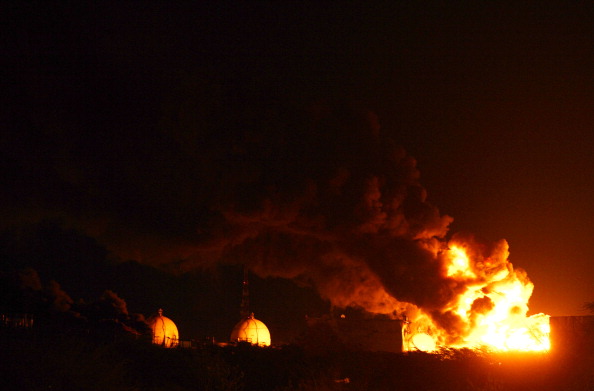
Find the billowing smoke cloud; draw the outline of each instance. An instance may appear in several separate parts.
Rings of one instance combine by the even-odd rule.
[[[441,308],[456,291],[443,276],[436,258],[452,218],[443,215],[428,201],[425,189],[421,186],[415,159],[382,133],[378,120],[373,114],[350,105],[319,102],[298,113],[288,113],[273,108],[256,112],[249,108],[232,118],[224,117],[228,112],[215,104],[201,105],[210,91],[202,91],[165,109],[160,127],[121,132],[118,128],[103,135],[91,134],[77,138],[73,132],[54,133],[43,127],[39,131],[49,138],[51,148],[11,155],[23,177],[12,196],[19,209],[19,217],[60,217],[68,224],[82,228],[125,259],[131,258],[177,271],[210,266],[217,262],[246,264],[257,275],[288,278],[314,287],[335,306],[358,306],[375,313],[394,313],[411,303],[431,310]],[[19,135],[13,134],[16,143],[26,147]]]
[[[269,161],[264,160],[264,170],[270,166],[274,175],[267,178],[265,173],[257,186],[259,197],[248,205],[240,198],[220,206],[228,231],[237,235],[227,237],[221,248],[222,258],[227,261],[245,262],[259,275],[292,278],[313,284],[323,296],[338,306],[360,306],[372,312],[390,313],[404,308],[403,301],[419,305],[438,306],[443,293],[438,282],[440,275],[432,248],[439,245],[436,239],[443,238],[452,219],[447,216],[441,216],[436,208],[428,202],[426,192],[420,185],[416,161],[390,140],[382,136],[376,118],[369,113],[346,107],[316,106],[313,111],[315,117],[296,138],[273,153]]]

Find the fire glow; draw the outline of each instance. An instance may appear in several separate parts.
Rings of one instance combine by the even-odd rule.
[[[466,243],[462,240],[458,241],[454,239],[449,243],[448,247],[439,254],[446,277],[452,285],[459,287],[460,293],[449,301],[445,307],[439,311],[439,315],[420,309],[417,318],[413,320],[413,324],[425,337],[430,334],[435,344],[425,342],[421,347],[415,342],[424,340],[418,337],[414,340],[414,330],[411,338],[412,346],[422,350],[436,350],[435,346],[445,346],[455,348],[485,348],[496,351],[546,351],[550,349],[549,330],[549,316],[544,314],[527,316],[529,299],[533,291],[534,286],[522,269],[515,269],[508,259],[509,252],[507,242],[503,240],[495,245],[489,257],[481,256],[474,243]],[[458,335],[453,335],[445,330],[443,319],[457,324]]]

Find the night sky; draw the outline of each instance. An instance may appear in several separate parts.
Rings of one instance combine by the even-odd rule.
[[[7,2],[2,5],[0,144],[2,171],[1,208],[5,269],[16,259],[32,259],[15,250],[19,237],[37,237],[79,235],[75,247],[87,249],[87,266],[59,267],[61,260],[46,260],[45,278],[55,278],[73,298],[81,287],[67,284],[69,268],[103,276],[94,282],[110,289],[129,274],[138,277],[121,296],[131,305],[138,281],[162,281],[142,304],[168,307],[154,291],[175,288],[172,298],[190,295],[223,299],[233,316],[239,312],[240,289],[227,296],[226,287],[239,286],[242,264],[248,264],[261,294],[279,295],[277,312],[286,317],[292,293],[310,307],[321,308],[308,287],[314,286],[324,300],[333,297],[333,304],[358,302],[377,293],[372,283],[359,293],[349,287],[357,281],[370,281],[369,273],[376,273],[398,299],[435,305],[431,278],[410,281],[384,271],[388,262],[423,274],[423,256],[409,242],[471,233],[484,244],[507,239],[513,266],[525,269],[536,287],[530,303],[531,313],[584,315],[583,303],[594,300],[594,44],[594,7],[585,3],[547,2],[478,2],[472,6],[413,2],[321,2],[211,2],[203,4],[160,2],[92,2],[81,4]],[[215,277],[201,277],[204,287],[194,281],[170,282],[194,271],[210,270]],[[97,271],[106,258],[121,265],[118,273]],[[192,310],[221,315],[202,301]],[[223,269],[236,279],[219,281]],[[264,314],[274,312],[273,304],[264,304]]]

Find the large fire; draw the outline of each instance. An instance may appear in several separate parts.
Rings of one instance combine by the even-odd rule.
[[[500,241],[486,258],[475,247],[474,243],[453,240],[439,255],[444,268],[443,272],[453,286],[459,287],[460,293],[450,300],[444,309],[434,312],[421,310],[406,330],[405,341],[409,349],[435,350],[437,346],[480,348],[502,351],[545,351],[550,348],[549,333],[549,316],[544,314],[527,316],[529,299],[532,293],[534,286],[522,269],[514,269],[508,258],[508,247],[505,241]],[[451,329],[458,331],[452,336]],[[454,323],[456,327],[447,327]]]

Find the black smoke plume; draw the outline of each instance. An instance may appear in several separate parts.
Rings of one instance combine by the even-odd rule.
[[[186,103],[164,108],[159,126],[124,132],[120,129],[79,137],[67,128],[59,133],[38,124],[28,124],[48,141],[42,149],[25,150],[30,133],[9,133],[11,144],[23,147],[21,152],[8,151],[16,180],[10,196],[15,207],[8,211],[10,223],[48,217],[61,219],[67,225],[83,229],[123,259],[133,259],[175,271],[209,267],[218,262],[244,264],[261,277],[282,277],[315,287],[322,297],[339,307],[357,306],[376,313],[396,313],[409,303],[429,309],[438,309],[456,292],[443,277],[436,256],[452,218],[442,215],[427,199],[414,158],[383,133],[377,117],[351,104],[318,102],[292,112],[278,107],[246,107],[231,116],[218,102],[202,108],[192,95]],[[202,101],[211,93],[207,84],[198,95]]]

